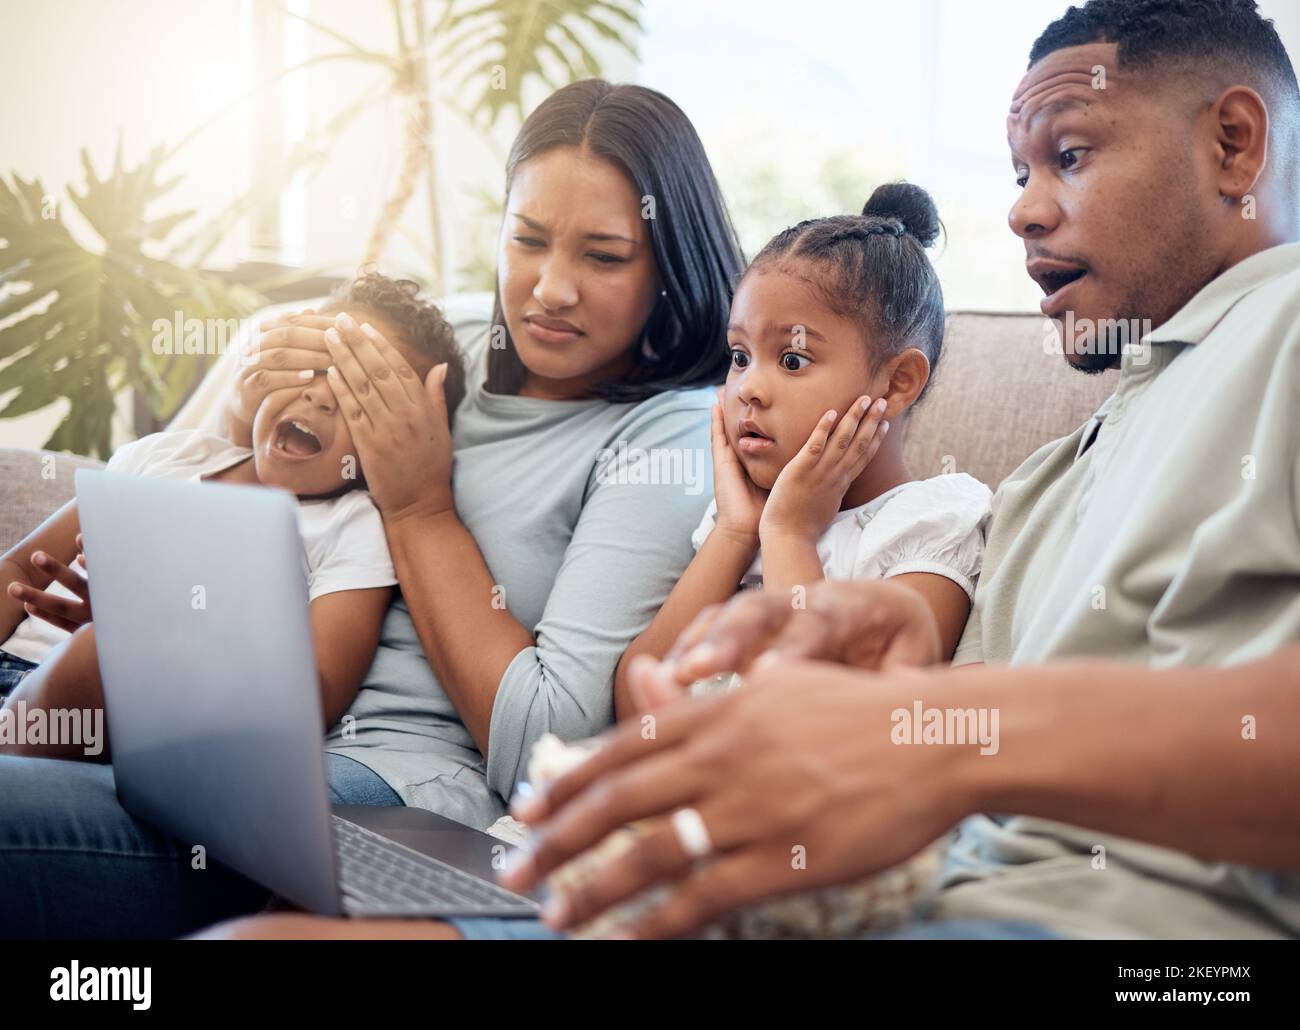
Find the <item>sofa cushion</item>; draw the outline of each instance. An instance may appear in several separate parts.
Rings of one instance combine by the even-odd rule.
[[[1047,442],[1069,434],[1088,419],[1117,385],[1118,372],[1088,375],[1072,369],[1060,353],[1049,322],[1040,315],[949,312],[942,357],[928,393],[914,412],[904,450],[912,474],[921,479],[947,472],[966,472],[993,488],[1035,450]]]
[[[93,459],[46,451],[12,448],[0,448],[0,483],[4,484],[0,494],[0,552],[7,550],[75,494],[74,472],[80,467],[99,468],[103,464]]]
[[[1090,377],[1072,370],[1059,353],[1044,346],[1051,324],[1038,314],[997,314],[958,311],[949,313],[943,356],[930,391],[911,419],[905,451],[913,474],[921,478],[952,471],[965,471],[993,488],[1043,443],[1068,434],[1085,421],[1115,387],[1117,372]],[[237,369],[233,348],[209,372],[202,384],[172,421],[170,428],[193,428],[213,425],[213,415]],[[443,312],[455,328],[481,324],[491,317],[492,294],[457,294],[442,301]],[[294,307],[309,306],[304,302],[265,309],[249,321],[254,324]]]
[[[930,391],[913,415],[904,450],[912,473],[921,478],[952,471],[965,471],[993,488],[1040,445],[1071,432],[1086,420],[1115,387],[1118,373],[1089,376],[1072,370],[1055,350],[1044,345],[1050,326],[1040,315],[951,312],[948,318],[944,352]],[[78,467],[99,465],[90,459],[53,454],[53,466],[45,463],[45,452],[0,449],[0,548],[7,548],[74,494],[72,472]],[[192,428],[209,425],[236,369],[233,350],[218,361],[168,428]],[[450,298],[443,307],[454,327],[490,318],[491,295],[481,294]],[[281,305],[254,316],[259,320],[300,305]],[[41,474],[51,467],[53,479]]]

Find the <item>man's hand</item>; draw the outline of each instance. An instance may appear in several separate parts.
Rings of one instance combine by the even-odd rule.
[[[536,826],[535,847],[501,878],[507,888],[524,891],[622,825],[649,819],[629,850],[600,868],[576,893],[555,897],[543,915],[557,928],[578,925],[655,884],[669,886],[670,898],[627,930],[636,937],[673,937],[686,934],[731,910],[765,898],[840,883],[886,869],[916,854],[968,813],[970,802],[958,772],[973,750],[961,747],[903,747],[892,742],[893,711],[907,708],[942,682],[942,674],[908,671],[881,678],[824,663],[776,661],[747,680],[745,689],[723,697],[672,704],[656,716],[654,738],[645,740],[639,720],[614,732],[606,746],[536,797],[515,804],[514,814]],[[713,846],[708,860],[695,861],[685,852],[672,827],[670,814],[686,806],[700,815]],[[791,862],[799,852],[807,862]]]
[[[642,720],[623,724],[600,750],[534,798],[514,803],[512,813],[537,827],[536,846],[502,877],[510,889],[526,889],[621,825],[640,820],[646,828],[633,847],[601,869],[577,896],[558,899],[545,916],[554,925],[575,925],[652,884],[669,884],[668,902],[630,929],[637,936],[679,936],[737,906],[787,891],[803,890],[868,875],[906,858],[972,812],[1003,812],[1048,819],[1174,849],[1206,862],[1235,862],[1284,874],[1300,868],[1300,797],[1294,789],[1300,765],[1293,742],[1300,737],[1300,709],[1294,703],[1298,644],[1257,662],[1228,667],[1157,669],[1122,662],[1065,661],[1039,666],[892,671],[878,676],[819,663],[776,660],[749,678],[745,689],[717,698],[672,702],[655,716],[650,740]],[[971,740],[917,743],[914,729],[894,742],[898,715],[919,703],[927,710],[997,713],[993,751]],[[682,807],[696,810],[712,843],[707,861],[689,859],[668,820]],[[1244,714],[1272,732],[1243,737]],[[807,869],[790,869],[793,847],[803,847]]]
[[[744,673],[768,652],[775,657],[825,660],[871,670],[934,664],[944,659],[940,632],[932,609],[917,591],[887,579],[851,582],[823,581],[808,587],[803,610],[794,608],[789,598],[760,591],[745,591],[724,605],[708,607],[687,627],[665,659],[662,672],[682,685],[726,671]]]

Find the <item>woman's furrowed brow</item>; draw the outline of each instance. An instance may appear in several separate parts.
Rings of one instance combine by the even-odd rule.
[[[634,246],[638,245],[638,241],[621,234],[605,232],[589,232],[584,234],[584,238],[590,240],[600,242],[615,241],[626,242]]]
[[[583,238],[595,241],[619,241],[626,242],[635,246],[639,245],[639,241],[620,233],[591,231],[583,234]],[[550,232],[549,227],[533,218],[518,212],[512,212],[512,216],[520,221],[533,230],[541,232]]]

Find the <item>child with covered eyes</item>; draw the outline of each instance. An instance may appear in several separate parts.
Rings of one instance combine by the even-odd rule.
[[[379,512],[367,492],[350,432],[325,375],[280,373],[296,382],[269,390],[255,409],[248,447],[199,429],[156,433],[117,449],[108,469],[137,475],[278,488],[296,495],[325,724],[331,727],[349,707],[372,660],[396,578]],[[100,708],[102,701],[86,582],[71,566],[80,547],[77,507],[73,499],[0,558],[0,676],[0,687],[10,719],[18,709]],[[464,393],[464,373],[451,328],[435,305],[417,296],[417,284],[370,273],[343,286],[312,321],[322,329],[340,314],[385,336],[419,376],[440,375],[449,416]],[[0,748],[56,757],[80,757],[82,749],[65,744],[5,743]]]

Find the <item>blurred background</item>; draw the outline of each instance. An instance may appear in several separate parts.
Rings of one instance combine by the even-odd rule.
[[[366,262],[418,280],[437,296],[492,289],[505,155],[523,116],[555,87],[595,74],[667,92],[693,120],[717,171],[748,256],[777,231],[804,217],[858,210],[876,183],[904,176],[934,192],[949,233],[937,259],[950,308],[1036,311],[1039,290],[1022,274],[1023,251],[1004,220],[1016,193],[1005,143],[1005,110],[1033,40],[1068,5],[1060,0],[785,0],[58,0],[42,5],[0,0],[6,31],[0,79],[0,446],[49,447],[105,457],[118,442],[165,422],[216,357],[154,353],[158,319],[238,319],[271,302],[318,296]],[[1300,2],[1262,0],[1292,55],[1300,55]]]

